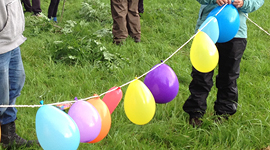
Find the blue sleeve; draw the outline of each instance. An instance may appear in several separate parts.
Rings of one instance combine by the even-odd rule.
[[[211,4],[216,4],[216,0],[197,0],[199,3],[204,5]]]
[[[250,13],[258,9],[264,4],[264,0],[244,0],[244,3],[242,7],[238,9],[241,11],[245,13]]]

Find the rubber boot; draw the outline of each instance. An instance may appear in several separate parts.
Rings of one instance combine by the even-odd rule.
[[[39,145],[40,144],[36,141],[28,141],[22,138],[16,134],[16,131],[15,122],[13,122],[3,125],[1,125],[1,139],[2,147],[4,148],[13,147],[23,147],[21,146],[29,147],[34,145],[37,144]]]

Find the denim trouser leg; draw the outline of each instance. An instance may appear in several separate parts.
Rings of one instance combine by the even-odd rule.
[[[0,54],[0,104],[3,105],[14,105],[16,101],[16,98],[19,96],[24,84],[25,80],[25,74],[23,65],[21,57],[20,48],[18,47],[13,50],[3,54]],[[15,120],[16,119],[17,109],[14,107],[9,107],[7,108],[0,108],[1,115],[0,120],[1,124],[6,124],[11,122]]]

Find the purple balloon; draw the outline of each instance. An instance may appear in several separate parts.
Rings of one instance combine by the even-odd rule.
[[[156,102],[157,103],[167,103],[171,101],[175,98],[178,93],[179,89],[179,84],[178,79],[176,75],[172,69],[167,65],[166,64],[162,64],[156,68],[146,75],[144,82],[144,83],[149,89],[153,95]]]
[[[76,101],[71,107],[68,112],[68,114],[76,123],[79,129],[80,133],[80,142],[84,143],[89,142],[95,139],[99,134],[101,130],[101,118],[98,112],[94,106],[88,102],[82,101]]]

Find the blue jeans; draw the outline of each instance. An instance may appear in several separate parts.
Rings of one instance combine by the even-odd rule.
[[[13,50],[3,54],[0,54],[0,105],[15,105],[16,99],[19,96],[24,84],[25,80],[25,74],[21,56],[20,49],[18,46],[17,48],[13,49]],[[15,107],[11,107],[5,108],[0,107],[0,121],[2,125],[5,124],[15,121],[17,114],[17,110]]]

